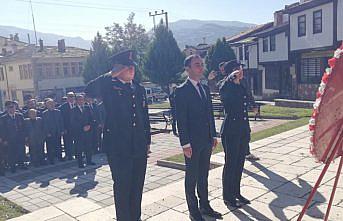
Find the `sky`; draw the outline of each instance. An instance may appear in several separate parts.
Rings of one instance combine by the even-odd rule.
[[[168,12],[168,18],[169,22],[185,19],[236,21],[258,24],[264,23],[273,20],[273,12],[282,9],[285,5],[293,3],[299,0],[144,0],[50,0],[31,0],[33,8],[36,30],[40,32],[51,33],[74,37],[79,36],[88,40],[93,38],[98,30],[102,34],[105,32],[104,27],[109,26],[114,22],[124,24],[130,12],[136,13],[135,22],[141,24],[147,29],[151,29],[153,25],[152,17],[149,17],[149,12],[154,12],[163,10]],[[0,25],[9,26],[14,26],[33,30],[32,15],[31,13],[30,0],[0,0],[0,6],[1,10],[0,19]]]

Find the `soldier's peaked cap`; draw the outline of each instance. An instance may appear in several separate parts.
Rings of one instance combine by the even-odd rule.
[[[136,65],[136,54],[137,54],[135,50],[123,50],[125,51],[121,51],[111,56],[109,59],[112,65],[117,64],[126,65],[124,66],[129,66]]]

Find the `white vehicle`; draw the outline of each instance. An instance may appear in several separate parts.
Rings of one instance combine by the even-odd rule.
[[[151,88],[145,88],[146,92],[147,99],[150,104],[156,101],[162,100],[166,100],[168,97],[168,95],[164,92],[163,92],[161,88],[155,87]]]

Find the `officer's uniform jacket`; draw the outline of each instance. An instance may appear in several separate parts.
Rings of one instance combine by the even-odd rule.
[[[131,87],[126,85],[116,78],[112,78],[111,72],[106,74],[102,75],[89,83],[85,91],[88,96],[96,98],[97,97],[102,97],[106,113],[104,129],[104,144],[105,150],[108,154],[113,155],[129,157],[147,157],[147,145],[150,145],[151,141],[150,127],[146,95],[144,87],[133,81]]]
[[[246,89],[242,85],[234,83],[227,79],[222,84],[220,90],[220,95],[225,111],[225,117],[221,129],[221,135],[233,134],[246,133],[250,133],[250,129],[248,117],[248,95]]]
[[[1,124],[1,137],[2,141],[12,142],[16,142],[20,143],[24,141],[25,135],[24,119],[22,114],[15,112],[14,114],[15,118],[14,119],[7,113],[3,116],[0,118]]]
[[[52,109],[54,110],[45,110],[42,114],[43,123],[44,131],[45,135],[51,134],[53,136],[59,136],[64,130],[64,124],[62,116],[61,111],[57,109]]]

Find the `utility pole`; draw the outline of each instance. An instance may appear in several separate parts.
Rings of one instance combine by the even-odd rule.
[[[35,24],[34,15],[33,10],[32,1],[30,0],[30,3],[32,15],[33,24],[35,37],[35,42],[37,46],[38,43],[37,36]]]
[[[168,13],[163,10],[160,11],[162,12],[155,11],[154,14],[150,12],[149,11],[149,16],[152,17],[153,17],[154,31],[156,27],[155,15],[156,16],[165,15],[165,21],[167,29],[168,29]]]

